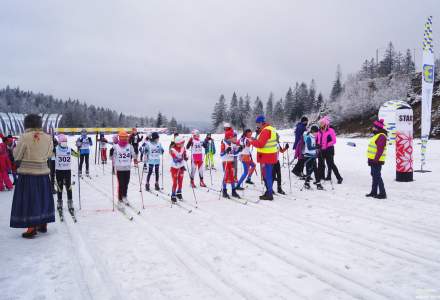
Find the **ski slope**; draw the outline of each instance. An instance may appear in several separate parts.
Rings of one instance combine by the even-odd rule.
[[[275,197],[275,201],[241,204],[220,198],[218,193],[197,188],[195,192],[199,206],[196,210],[187,172],[184,181],[184,205],[193,211],[190,213],[144,190],[140,193],[137,171],[133,168],[127,199],[142,212],[129,222],[119,211],[112,211],[112,182],[110,165],[94,165],[91,155],[91,179],[81,180],[82,210],[78,210],[78,181],[75,176],[74,197],[78,221],[75,225],[69,215],[65,212],[65,222],[49,224],[47,234],[39,234],[31,241],[20,237],[22,230],[9,228],[9,219],[13,192],[0,192],[0,299],[320,299],[440,299],[440,186],[438,181],[440,169],[440,141],[430,141],[428,147],[428,168],[434,172],[425,174],[415,173],[415,181],[410,183],[395,183],[394,152],[391,148],[383,173],[388,195],[387,201],[363,197],[369,191],[371,181],[365,155],[367,139],[340,139],[337,144],[335,160],[344,179],[343,185],[324,183],[325,191],[301,190],[303,182],[293,177],[290,191],[287,168],[283,168],[283,189],[290,194],[286,197]],[[247,199],[256,200],[261,193],[259,179],[254,176],[256,186],[241,193]],[[170,192],[169,157],[165,154],[164,193]],[[212,171],[213,188],[219,189],[222,177],[221,171]],[[415,145],[416,168],[418,168],[420,145]],[[281,140],[291,140],[291,131],[284,131]],[[161,135],[161,142],[168,147],[170,137]],[[209,171],[205,171],[205,182],[211,186]],[[355,141],[358,147],[346,146],[347,141]],[[217,154],[217,170],[221,170],[221,165]],[[142,209],[141,195],[146,209]]]

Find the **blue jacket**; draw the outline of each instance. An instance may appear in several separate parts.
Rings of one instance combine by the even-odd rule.
[[[299,142],[303,137],[303,135],[306,130],[306,125],[301,122],[298,122],[295,129],[295,139],[293,147],[293,149],[296,149],[296,147]]]
[[[211,153],[214,154],[216,153],[215,143],[213,139],[207,140],[209,139],[205,139],[202,145],[205,149],[205,154]]]

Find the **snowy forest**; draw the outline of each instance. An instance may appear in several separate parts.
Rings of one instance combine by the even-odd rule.
[[[312,120],[316,120],[320,115],[329,114],[334,124],[342,123],[348,120],[377,114],[380,105],[386,101],[394,99],[406,99],[410,82],[415,76],[415,66],[412,52],[409,48],[404,52],[396,51],[391,41],[386,48],[382,59],[378,61],[374,58],[364,60],[359,71],[354,74],[349,74],[344,82],[340,65],[337,66],[335,79],[328,97],[324,98],[323,93],[318,91],[315,81],[312,79],[309,84],[302,82],[288,88],[284,97],[276,100],[272,92],[264,103],[259,95],[253,101],[249,95],[241,96],[234,92],[228,105],[225,95],[221,95],[214,107],[211,118],[213,131],[220,130],[224,122],[229,122],[234,126],[241,129],[254,126],[255,115],[265,114],[269,122],[280,128],[292,127],[294,123],[304,115],[308,115]],[[440,78],[440,60],[436,59],[436,79]]]
[[[174,117],[168,120],[167,116],[159,112],[156,117],[138,117],[116,112],[107,108],[99,107],[92,105],[88,105],[77,100],[68,99],[67,101],[57,99],[50,95],[46,95],[41,93],[34,93],[30,91],[23,91],[18,88],[11,88],[8,86],[0,91],[0,112],[27,113],[59,113],[63,115],[60,123],[60,127],[145,127],[169,128],[172,132],[176,130],[183,133],[189,132],[189,129],[183,125],[178,123]]]

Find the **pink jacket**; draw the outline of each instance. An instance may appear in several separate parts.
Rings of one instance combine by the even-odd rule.
[[[320,145],[321,150],[325,150],[335,145],[336,143],[336,134],[333,128],[332,129],[331,127],[326,130],[320,130],[317,135],[317,144]]]

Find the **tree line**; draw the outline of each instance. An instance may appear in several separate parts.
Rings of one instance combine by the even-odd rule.
[[[29,91],[24,91],[19,88],[11,88],[8,86],[0,91],[0,112],[22,113],[24,114],[29,113],[62,114],[63,116],[58,126],[67,128],[74,127],[153,127],[162,128],[166,127],[173,131],[184,133],[188,133],[190,129],[181,124],[172,116],[170,120],[163,114],[159,112],[156,117],[139,117],[116,112],[117,111],[93,105],[88,105],[76,99],[75,100],[69,99],[65,101],[60,99],[55,98],[51,95],[47,95],[40,93],[36,93]]]

